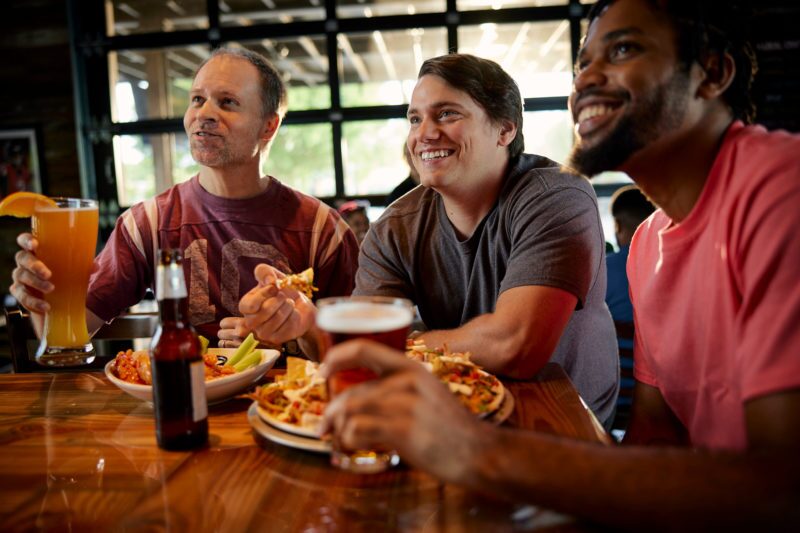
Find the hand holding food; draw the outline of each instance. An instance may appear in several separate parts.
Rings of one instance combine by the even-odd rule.
[[[307,281],[314,276],[305,275],[292,282],[280,280],[289,279],[286,275],[266,264],[256,266],[255,274],[258,284],[241,299],[239,309],[243,315],[245,327],[254,333],[259,342],[277,345],[303,336],[313,324],[316,310],[310,299],[297,288],[309,291]]]

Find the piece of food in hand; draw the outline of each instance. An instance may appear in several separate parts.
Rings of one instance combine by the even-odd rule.
[[[21,218],[27,218],[33,216],[36,206],[57,207],[56,202],[49,197],[33,192],[22,191],[13,193],[7,196],[0,201],[0,216],[11,216]]]
[[[314,277],[312,268],[309,268],[298,274],[292,274],[280,279],[276,280],[275,284],[278,289],[289,288],[296,290],[300,292],[310,299],[313,295],[313,292],[318,291],[318,288],[313,286],[313,281]]]

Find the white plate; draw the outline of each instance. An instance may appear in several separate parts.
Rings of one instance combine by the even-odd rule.
[[[254,401],[247,413],[248,421],[256,432],[266,439],[279,444],[293,448],[303,450],[319,453],[330,453],[331,449],[331,445],[329,441],[324,441],[317,438],[313,438],[305,437],[283,431],[266,423],[258,414],[258,402]]]
[[[280,355],[279,351],[268,349],[258,349],[261,354],[261,360],[259,364],[244,371],[219,378],[206,381],[205,386],[208,404],[220,402],[245,391],[263,376],[274,364]],[[120,379],[113,374],[110,369],[112,361],[105,365],[105,375],[112,383],[127,393],[139,399],[152,402],[152,387],[148,385],[133,384]],[[234,348],[209,348],[207,352],[218,357],[218,364],[222,364],[237,350]]]
[[[494,424],[499,425],[506,421],[510,416],[514,410],[515,402],[513,395],[503,386],[503,399],[498,409],[483,419]]]
[[[266,422],[276,428],[284,432],[290,433],[309,438],[319,438],[319,436],[313,428],[304,427],[281,421],[271,415],[264,409],[257,405],[257,411],[259,416]]]

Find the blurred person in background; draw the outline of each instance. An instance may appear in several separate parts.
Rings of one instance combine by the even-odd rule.
[[[370,226],[370,221],[368,217],[368,209],[370,205],[368,201],[364,200],[351,200],[343,203],[337,210],[338,212],[347,223],[355,235],[356,239],[360,245],[364,239]]]
[[[655,208],[635,185],[629,185],[618,189],[612,197],[610,207],[615,226],[615,235],[619,248],[618,252],[607,254],[606,258],[608,282],[607,283],[606,302],[615,322],[633,322],[633,309],[630,301],[626,265],[631,241],[638,226],[648,217],[652,214]]]
[[[570,105],[578,139],[569,164],[589,176],[607,170],[624,170],[659,209],[639,227],[631,243],[628,270],[636,327],[633,407],[623,446],[604,446],[478,422],[426,369],[384,346],[360,340],[335,346],[326,357],[323,376],[348,367],[368,366],[384,378],[354,387],[337,397],[326,410],[326,424],[344,447],[363,450],[378,442],[397,450],[404,460],[450,482],[518,501],[523,500],[614,527],[637,530],[797,531],[800,527],[800,323],[800,209],[800,136],[749,124],[753,117],[750,89],[755,69],[755,54],[746,39],[747,8],[734,0],[600,0],[590,9],[588,33],[579,51]]]
[[[313,267],[320,296],[348,295],[352,290],[358,247],[353,234],[336,212],[317,199],[290,188],[271,176],[261,176],[261,168],[287,108],[286,90],[280,75],[264,56],[243,48],[217,49],[197,70],[190,91],[190,102],[184,117],[184,127],[189,138],[192,157],[201,165],[198,175],[130,208],[120,216],[108,241],[96,259],[87,295],[87,323],[92,333],[141,300],[148,288],[154,289],[158,248],[179,248],[185,252],[183,266],[189,292],[189,317],[199,333],[228,347],[237,346],[248,333],[238,311],[239,298],[257,284],[253,268],[265,262],[284,275]],[[17,238],[22,250],[18,252],[10,293],[28,310],[39,333],[48,304],[41,296],[53,290],[49,268],[35,257],[37,240],[27,232]],[[281,323],[275,328],[276,335],[263,341],[276,345],[293,339],[282,334],[280,325],[296,323],[300,318],[295,306],[313,306],[310,300],[289,289],[271,288]]]

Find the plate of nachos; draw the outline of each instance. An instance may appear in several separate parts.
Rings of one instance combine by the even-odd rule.
[[[287,357],[287,373],[276,378],[275,382],[260,386],[245,396],[255,401],[248,411],[249,421],[258,434],[274,442],[299,449],[318,452],[330,452],[330,443],[320,439],[317,428],[328,402],[326,382],[318,376],[318,364],[304,359]],[[471,360],[469,353],[450,352],[446,347],[439,349],[428,349],[422,341],[409,341],[406,353],[407,357],[418,361],[441,380],[464,406],[476,415],[492,423],[500,424],[510,416],[514,408],[514,400],[497,377],[483,370]]]

